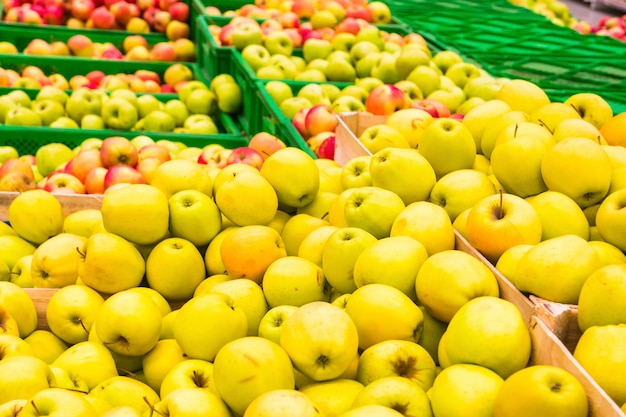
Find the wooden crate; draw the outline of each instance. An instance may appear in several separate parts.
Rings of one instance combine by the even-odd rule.
[[[373,115],[369,113],[361,112],[346,112],[337,115],[338,121],[335,134],[335,154],[334,158],[342,167],[347,162],[357,156],[371,155],[371,152],[358,140],[358,136],[368,127],[379,124],[383,124],[387,121],[387,116]]]

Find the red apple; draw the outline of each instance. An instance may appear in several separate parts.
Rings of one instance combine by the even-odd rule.
[[[89,171],[96,167],[102,167],[103,165],[100,156],[100,151],[97,149],[86,149],[80,151],[75,157],[70,160],[71,164],[71,170],[69,172],[84,183]]]
[[[338,123],[336,115],[330,106],[326,104],[318,104],[309,109],[304,120],[305,127],[309,137],[314,136],[322,132],[334,132]]]
[[[134,145],[127,138],[120,136],[112,136],[104,139],[100,149],[100,154],[103,167],[108,168],[121,164],[133,167],[138,163],[138,151]]]
[[[49,175],[47,178],[43,189],[49,192],[53,193],[76,194],[85,194],[86,190],[84,184],[77,178],[73,175],[66,172],[57,172]]]
[[[389,115],[397,111],[408,107],[409,103],[407,98],[405,92],[396,86],[391,84],[385,84],[376,87],[370,91],[365,101],[366,110],[371,113],[377,115]]]
[[[336,137],[337,136],[333,135],[326,138],[318,147],[316,152],[316,156],[320,158],[324,158],[334,160]]]
[[[144,177],[142,175],[136,168],[128,165],[121,164],[109,167],[104,178],[104,188],[105,190],[114,185],[119,184],[141,184],[145,183]]]
[[[91,19],[95,28],[100,29],[114,29],[116,22],[116,20],[111,11],[104,6],[95,8],[91,15]]]
[[[87,194],[103,194],[105,189],[104,184],[104,179],[109,169],[102,167],[96,167],[89,171],[85,179],[84,183],[86,190]]]
[[[187,22],[189,19],[189,12],[190,14],[189,6],[185,3],[181,1],[176,1],[170,5],[168,10],[170,14],[172,19],[183,22]]]
[[[264,160],[278,150],[285,148],[286,144],[280,139],[278,137],[267,132],[259,132],[252,136],[247,146],[254,149],[260,153]]]
[[[136,167],[137,171],[141,174],[144,179],[145,183],[150,184],[154,175],[158,168],[163,162],[162,160],[156,157],[146,157],[148,158],[141,159],[138,163]]]
[[[242,147],[235,148],[231,151],[228,157],[225,162],[225,165],[228,165],[236,163],[241,163],[245,164],[250,165],[258,169],[262,167],[264,160],[263,156],[256,150],[252,148],[246,146]]]
[[[139,163],[143,160],[149,158],[156,158],[163,162],[167,161],[171,159],[171,155],[168,149],[164,146],[154,143],[156,144],[151,144],[145,145],[139,149],[138,153]]]
[[[449,109],[441,102],[437,100],[433,99],[423,98],[425,99],[417,100],[418,102],[427,103],[436,108],[437,110],[437,116],[435,117],[449,117],[451,113]]]

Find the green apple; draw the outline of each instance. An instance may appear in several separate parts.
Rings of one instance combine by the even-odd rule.
[[[365,186],[371,186],[372,184],[371,174],[369,170],[370,169],[371,159],[372,155],[360,155],[362,156],[357,156],[348,160],[342,168],[340,176],[340,180],[341,186],[344,191],[353,188],[359,188]]]
[[[247,319],[245,313],[241,307],[235,304],[231,297],[221,293],[207,293],[191,299],[184,303],[177,314],[174,324],[174,337],[189,358],[213,361],[220,348],[230,341],[243,337],[247,334]]]
[[[235,27],[232,31],[232,43],[235,48],[240,51],[244,49],[247,45],[254,44],[263,44],[263,38],[264,36],[259,24],[255,20],[250,22],[245,22]]]
[[[283,81],[279,80],[272,80],[265,83],[265,88],[271,97],[278,106],[287,98],[293,97],[293,92],[289,84]]]
[[[149,113],[155,110],[160,110],[163,108],[163,104],[158,98],[153,95],[147,94],[141,94],[137,99],[138,118],[141,119],[145,118]]]
[[[374,78],[379,79],[373,76],[373,69],[379,64],[384,54],[376,49],[369,54],[368,54],[357,60],[354,65],[356,70],[356,74],[359,79],[364,78]],[[381,79],[381,83],[385,84],[384,83]],[[353,54],[350,55],[353,56]]]
[[[98,338],[112,351],[118,354],[134,356],[142,355],[150,351],[155,345],[159,339],[161,328],[162,313],[149,296],[135,291],[119,291],[107,298],[101,306],[94,322]]]
[[[300,306],[315,301],[328,301],[328,295],[326,292],[326,283],[323,270],[320,266],[306,259],[295,256],[288,256],[275,260],[267,269],[263,278],[263,292],[270,308],[276,307],[282,305],[289,305]]]
[[[447,250],[454,249],[455,243],[454,229],[450,218],[444,208],[429,201],[421,201],[407,205],[398,215],[393,221],[390,236],[408,236],[414,238],[424,245],[429,255]]]
[[[88,396],[95,399],[104,400],[109,403],[112,407],[125,406],[130,406],[143,415],[145,413],[149,414],[151,405],[156,404],[160,399],[157,393],[144,382],[129,376],[114,376],[103,381],[95,387],[89,392]]]
[[[397,216],[405,209],[405,205],[400,196],[392,191],[377,187],[373,186],[352,189],[345,202],[344,211],[344,215],[348,227],[359,227],[368,232],[378,239],[389,236],[391,231],[392,225]]]
[[[589,223],[581,207],[572,199],[566,195],[557,191],[551,191],[549,190],[526,198],[536,210],[540,217],[542,225],[542,240],[547,240],[559,236],[570,234],[576,235],[586,240],[589,240]]]
[[[74,120],[70,118],[65,116],[62,116],[50,123],[49,127],[53,128],[66,129],[77,129],[80,127],[79,123],[75,122]],[[82,121],[81,119],[81,123],[82,125]]]
[[[406,79],[411,72],[417,67],[421,65],[428,65],[430,58],[428,54],[421,48],[410,47],[404,46],[401,50],[395,62],[396,70],[401,79]]]
[[[522,315],[518,308],[512,302],[493,296],[481,296],[472,299],[463,305],[451,319],[439,345],[439,356],[440,362],[444,357],[449,365],[468,363],[484,366],[495,372],[504,379],[527,366],[531,351],[531,340],[529,331]],[[498,317],[497,321],[492,317]]]
[[[45,144],[38,148],[35,155],[37,168],[43,177],[48,176],[53,171],[62,166],[75,156],[73,150],[65,144],[56,142]]]
[[[349,95],[341,95],[334,100],[331,104],[331,107],[335,113],[366,111],[365,104],[361,100],[353,96]]]
[[[399,54],[384,51],[380,55],[380,59],[375,63],[371,69],[370,76],[378,78],[386,84],[394,84],[403,79],[398,73],[396,69],[396,60]]]
[[[88,238],[82,260],[80,261],[78,270],[81,282],[102,293],[111,294],[127,289],[138,286],[144,277],[146,267],[144,258],[136,247],[129,241],[113,233],[103,232],[96,232]],[[119,270],[118,265],[125,265],[124,270]]]
[[[35,356],[43,360],[47,363],[50,364],[63,352],[69,347],[66,343],[52,332],[53,331],[42,329],[37,329],[30,334],[24,339],[32,348]]]
[[[601,201],[607,194],[611,183],[612,169],[610,159],[600,144],[584,138],[569,138],[556,144],[546,152],[541,162],[541,171],[543,179],[548,189],[561,192],[572,198],[583,209]],[[564,178],[577,178],[576,182]],[[587,174],[581,176],[582,171]]]
[[[238,112],[241,109],[243,100],[242,89],[234,80],[227,82],[220,82],[215,83],[215,79],[214,77],[211,89],[217,98],[218,109],[224,113],[231,114]],[[219,74],[225,76],[229,74]]]
[[[161,398],[165,397],[170,393],[181,388],[199,388],[207,390],[219,396],[215,383],[213,375],[213,370],[214,366],[212,362],[199,359],[192,359],[188,358],[173,365],[165,375],[162,381],[159,393]]]
[[[146,382],[155,392],[159,393],[164,378],[175,365],[187,359],[177,342],[173,339],[160,339],[152,350],[142,357],[142,368]]]
[[[467,62],[459,62],[453,64],[446,69],[444,73],[446,77],[450,79],[459,87],[463,89],[469,81],[469,80],[483,76],[482,75],[481,70],[475,65],[471,63]]]
[[[416,383],[426,392],[432,386],[436,375],[436,364],[426,349],[413,341],[389,339],[375,344],[362,351],[358,362],[356,380],[366,386],[379,379],[391,377],[404,377]]]
[[[463,88],[464,92],[469,99],[475,97],[480,98],[486,101],[490,101],[495,99],[503,83],[508,80],[505,78],[496,78],[491,76],[481,75],[481,76],[469,79]]]
[[[349,53],[351,49],[356,41],[356,35],[350,32],[340,32],[335,34],[331,40],[331,44],[334,50],[338,50],[345,51]]]
[[[310,108],[314,105],[308,98],[297,96],[285,98],[279,105],[279,109],[283,114],[283,115],[289,119],[293,119],[297,112],[301,109],[306,108],[304,109]]]
[[[280,335],[282,330],[282,326],[299,307],[291,305],[281,305],[269,309],[259,322],[258,332],[258,336],[265,338],[280,345]]]
[[[292,147],[288,147],[277,151],[265,159],[260,171],[265,178],[272,186],[276,192],[279,204],[286,206],[295,208],[305,206],[313,200],[319,191],[319,170],[312,157],[304,151],[298,148]]]
[[[264,46],[260,44],[249,44],[242,49],[240,53],[245,62],[249,65],[255,73],[260,68],[265,66],[269,64],[269,59],[271,55],[268,49]]]
[[[290,80],[294,79],[297,72],[296,64],[291,60],[288,56],[280,54],[272,54],[270,58],[269,66],[273,66],[279,69],[282,74],[281,78]]]
[[[66,111],[68,116],[78,123],[80,123],[83,117],[88,114],[101,115],[103,102],[100,94],[92,90],[84,88],[75,90],[71,93],[65,105]]]
[[[533,365],[516,372],[504,381],[495,397],[493,405],[494,415],[509,416],[528,416],[545,415],[582,417],[588,415],[589,403],[584,387],[575,376],[563,368],[552,365]]]
[[[223,183],[219,185],[219,188],[215,188],[215,202],[220,212],[233,223],[240,226],[257,224],[258,225],[266,225],[273,219],[277,211],[279,202],[277,194],[271,183],[257,169],[251,169],[227,175],[225,170],[223,175],[218,174],[215,182],[216,186],[223,178]]]
[[[369,171],[373,187],[379,187],[393,192],[401,198],[405,205],[418,201],[424,201],[428,199],[432,189],[436,182],[435,172],[426,158],[415,149],[409,149],[389,147],[375,153],[371,156]]]
[[[323,104],[330,105],[332,100],[327,96],[323,87],[319,84],[313,83],[309,83],[301,88],[296,94],[297,97],[302,97],[307,99],[313,106],[319,104]]]
[[[328,65],[325,72],[326,79],[331,82],[355,82],[357,75],[356,70],[352,63],[345,59],[337,58],[332,58],[328,60]]]
[[[19,331],[19,337],[25,338],[36,330],[38,324],[37,311],[34,302],[24,289],[11,282],[5,281],[0,281],[0,303],[4,308],[17,322]]]
[[[102,201],[102,206],[101,210],[105,229],[122,237],[134,243],[143,244],[151,244],[161,240],[168,232],[169,219],[168,194],[162,191],[160,172],[164,165],[169,164],[174,161],[166,161],[159,166],[151,184],[130,184],[106,193]]]
[[[419,241],[407,236],[394,236],[380,239],[363,250],[358,257],[354,265],[354,282],[358,288],[368,284],[377,283],[389,285],[398,289],[412,299],[416,301],[415,284],[418,272],[428,257],[426,249]],[[390,253],[395,253],[393,263],[386,256]]]
[[[146,116],[142,118],[143,124],[142,130],[149,132],[172,132],[177,125],[177,120],[171,115],[169,111],[157,109],[150,111]],[[184,123],[184,121],[187,117],[182,122]]]
[[[146,278],[148,285],[168,300],[175,301],[186,300],[191,298],[197,285],[206,278],[206,271],[203,257],[199,250],[191,241],[178,237],[169,237],[157,243],[151,251],[146,261]],[[178,280],[179,276],[184,276],[186,280]]]
[[[40,113],[30,108],[18,106],[6,112],[4,124],[8,126],[43,126],[43,121]]]
[[[74,284],[65,286],[53,294],[49,301],[46,311],[46,317],[48,325],[51,331],[65,342],[71,345],[87,340],[91,326],[97,314],[100,307],[104,301],[103,297],[96,291],[85,285],[78,285]]]
[[[291,56],[293,51],[294,46],[292,41],[289,35],[285,32],[280,30],[275,30],[277,31],[272,31],[264,36],[263,43],[267,50],[271,55],[277,54],[281,54],[285,56]]]
[[[60,103],[65,108],[66,103],[69,97],[68,93],[64,90],[56,86],[50,85],[43,85],[37,93],[35,97],[35,101],[38,101],[46,99],[51,99],[56,101]]]
[[[303,44],[302,49],[303,57],[305,61],[310,62],[314,59],[324,59],[333,51],[331,41],[324,39],[310,38]]]
[[[380,342],[393,339],[417,342],[423,330],[423,315],[420,309],[408,296],[398,289],[388,285],[374,283],[357,288],[348,299],[345,310],[354,322],[358,330],[359,338],[359,349],[365,349]]]
[[[185,121],[183,125],[183,131],[187,133],[199,135],[211,135],[218,134],[219,130],[214,120],[211,116],[204,114],[191,114]]]
[[[40,116],[42,125],[45,126],[49,126],[53,122],[59,118],[65,115],[65,109],[63,105],[59,102],[52,99],[41,99],[33,102],[32,109]]]
[[[342,294],[350,293],[356,289],[353,273],[354,264],[360,254],[363,250],[377,241],[375,237],[364,229],[353,227],[341,227],[328,236],[327,240],[322,250],[322,266],[326,279],[331,286]]]
[[[493,174],[498,181],[507,191],[524,198],[544,192],[549,190],[543,179],[541,166],[543,159],[550,149],[550,145],[536,136],[520,135],[511,140],[498,145],[494,148],[490,158]]]
[[[369,152],[373,154],[381,150],[389,147],[402,148],[411,148],[406,138],[394,127],[384,124],[374,124],[376,125],[369,126],[358,135],[358,139],[365,147]]]
[[[184,101],[188,108],[190,114],[201,114],[210,116],[214,115],[218,108],[217,97],[215,93],[208,89],[198,88],[190,92]]]
[[[494,184],[485,173],[474,169],[459,169],[451,172],[441,177],[433,186],[430,193],[430,202],[434,203],[443,207],[448,214],[452,222],[465,210],[471,207],[482,198],[496,193]]]
[[[3,95],[5,96],[0,96],[0,122],[3,123],[5,122],[6,115],[10,110],[15,108],[18,107],[18,104],[12,100],[9,96]],[[17,156],[14,157],[17,158]]]
[[[118,97],[111,97],[102,104],[102,117],[106,127],[112,129],[127,130],[135,126],[138,120],[138,111],[136,106],[131,102],[124,98]]]
[[[48,364],[36,357],[26,355],[24,356],[17,356],[7,357],[0,361],[0,372],[5,376],[0,383],[0,403],[4,403],[21,398],[31,398],[38,392],[48,388],[54,383],[54,376]]]
[[[442,50],[433,55],[432,60],[435,65],[444,73],[451,67],[455,64],[463,62],[463,58],[457,53],[451,50]]]
[[[357,328],[345,310],[323,301],[314,301],[299,307],[282,326],[280,338],[280,345],[287,353],[295,368],[306,376],[316,381],[330,380],[339,377],[353,362],[357,355],[359,339]]]
[[[353,408],[366,405],[382,405],[400,412],[406,415],[431,415],[432,413],[429,399],[426,394],[426,391],[416,382],[408,378],[401,376],[388,376],[377,379],[365,386],[356,396],[353,404]]]
[[[245,279],[229,280],[213,285],[208,291],[224,294],[231,297],[234,303],[244,311],[248,325],[247,336],[255,336],[258,334],[259,324],[268,309],[268,304],[264,296],[263,290],[259,284],[251,280]]]
[[[494,401],[504,381],[498,374],[485,367],[472,364],[456,364],[442,370],[437,376],[430,392],[431,403],[434,413],[443,415],[469,412],[475,417],[485,417],[493,415]],[[511,401],[517,400],[511,397]]]
[[[236,413],[242,416],[254,399],[267,392],[283,389],[293,389],[295,385],[293,367],[289,356],[279,345],[267,339],[251,336],[247,336],[227,343],[220,349],[214,361],[214,371],[215,384],[223,400]]]
[[[179,237],[187,240],[200,247],[208,244],[221,229],[222,224],[222,220],[220,212],[214,200],[204,193],[197,190],[181,190],[174,194],[169,199],[169,229],[172,237]]]
[[[518,196],[506,193],[501,193],[488,196],[480,200],[469,210],[466,220],[466,230],[468,241],[490,261],[495,264],[505,250],[518,244],[535,244],[540,242],[542,233],[541,226],[541,219],[536,211],[529,202]]]

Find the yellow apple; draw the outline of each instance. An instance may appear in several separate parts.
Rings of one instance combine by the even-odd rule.
[[[569,304],[577,304],[582,286],[591,274],[603,266],[596,251],[585,239],[575,235],[563,235],[536,244],[521,257],[514,274],[514,282],[521,291],[531,293],[550,301]],[[554,274],[558,274],[559,279],[554,279]]]
[[[449,322],[459,309],[471,299],[481,296],[499,296],[499,288],[496,278],[489,268],[482,262],[468,253],[457,250],[447,250],[432,255],[422,264],[415,281],[415,288],[419,304],[424,306],[430,315],[443,322]]]
[[[352,293],[357,287],[354,281],[353,270],[355,262],[364,249],[378,241],[375,237],[364,229],[353,227],[340,227],[328,236],[322,250],[322,267],[326,280],[334,289],[343,294]]]
[[[285,245],[285,249],[288,256],[292,256],[297,255],[302,240],[312,231],[320,227],[329,225],[328,221],[318,217],[308,214],[300,213],[291,216],[284,225],[280,234]]]
[[[81,236],[68,233],[59,233],[39,245],[33,255],[31,267],[31,277],[36,288],[60,288],[68,285],[75,284],[78,277],[78,271],[81,257],[85,250],[87,238]]]
[[[17,321],[14,319],[4,307],[0,305],[0,334],[7,334],[19,337],[19,330]]]
[[[363,384],[355,380],[351,379],[338,378],[330,381],[317,382],[311,383],[298,390],[310,398],[325,417],[336,417],[341,413],[351,409],[355,398],[360,391],[364,388]]]
[[[33,256],[32,254],[23,256],[18,260],[10,271],[10,273],[8,281],[13,283],[23,288],[33,288],[34,284],[31,273],[31,268]]]
[[[160,337],[162,315],[159,309],[149,296],[133,291],[121,291],[107,298],[101,306],[94,322],[98,338],[112,351],[119,354],[135,356],[142,355],[150,351],[156,344]]]
[[[515,372],[527,366],[531,352],[531,340],[529,331],[520,311],[513,303],[503,299],[491,296],[482,296],[473,299],[464,304],[451,319],[445,332],[440,347],[439,360],[446,358],[450,365],[467,363],[484,366],[492,370],[505,379]],[[446,365],[442,363],[444,370]]]
[[[382,405],[374,404],[365,405],[353,408],[338,415],[338,417],[398,417],[405,415],[391,408]]]
[[[563,121],[569,119],[578,119],[582,120],[580,114],[571,106],[561,102],[551,102],[538,108],[530,114],[532,122],[545,126],[549,131],[554,132],[557,126]]]
[[[170,393],[177,389],[184,388],[199,388],[207,390],[218,396],[219,396],[213,376],[213,363],[211,362],[199,359],[190,359],[188,358],[183,361],[174,364],[165,375],[161,384],[159,394],[161,398],[165,398]]]
[[[447,250],[454,249],[455,243],[454,231],[451,220],[444,208],[439,205],[426,201],[422,201],[407,205],[394,220],[391,229],[390,236],[408,236],[422,243],[428,252],[429,256],[442,251]]]
[[[511,79],[503,84],[497,94],[496,99],[504,101],[510,106],[512,110],[520,110],[530,115],[536,110],[551,102],[548,96],[540,87],[530,81],[519,79]]]
[[[484,417],[493,416],[494,401],[504,381],[498,374],[485,367],[471,364],[456,364],[442,370],[437,376],[430,391],[431,404],[435,415],[456,415],[468,413],[476,417]]]
[[[278,209],[278,197],[271,183],[257,170],[243,170],[225,178],[215,193],[215,201],[222,214],[238,226],[253,225],[266,225],[272,221]]]
[[[153,244],[161,240],[167,235],[169,226],[169,218],[168,195],[155,186],[144,184],[130,184],[126,186],[108,191],[103,197],[101,210],[104,228],[109,232],[117,234],[131,242],[139,244]]]
[[[577,318],[580,330],[583,332],[593,326],[599,326],[613,324],[626,323],[626,310],[621,301],[626,290],[626,264],[618,264],[614,265],[608,265],[598,269],[590,275],[584,283],[580,291],[580,296],[578,302],[578,314]]]
[[[78,272],[81,282],[102,293],[111,294],[137,286],[141,283],[145,273],[146,265],[144,258],[136,247],[130,242],[117,234],[105,232],[97,232],[88,238]],[[124,268],[119,268],[119,265],[124,265]]]
[[[611,183],[611,178],[613,169],[609,157],[600,144],[584,138],[567,138],[558,143],[545,153],[541,166],[541,171],[544,182],[550,190],[559,191],[569,196],[583,209],[602,201],[607,194]]]
[[[146,382],[155,392],[160,393],[161,385],[165,377],[175,365],[187,359],[177,342],[173,339],[163,339],[158,341],[152,350],[143,356],[142,363],[142,368]]]
[[[160,340],[165,339],[174,339],[173,329],[176,316],[179,310],[175,309],[166,314],[162,318],[162,326],[161,331]]]
[[[263,293],[268,304],[271,308],[283,305],[289,305],[300,306],[315,301],[328,301],[329,295],[326,290],[326,281],[322,267],[306,259],[295,256],[287,256],[276,260],[267,268],[263,278]],[[258,329],[258,320],[254,324]]]
[[[309,232],[302,240],[298,249],[297,256],[308,260],[321,267],[322,265],[322,257],[324,245],[333,232],[339,229],[339,227],[328,224]]]
[[[248,336],[229,342],[221,348],[214,360],[214,378],[216,387],[221,397],[236,414],[243,415],[252,401],[264,393],[280,389],[293,389],[295,386],[293,368],[289,356],[279,345],[267,339],[253,336]]]
[[[485,129],[493,123],[499,120],[501,116],[511,111],[511,108],[505,101],[495,99],[486,101],[467,112],[461,122],[469,129],[476,144],[476,149],[481,149],[481,140]]]
[[[212,286],[209,292],[215,292],[225,294],[231,297],[234,303],[242,308],[246,316],[248,329],[247,336],[256,336],[258,333],[259,325],[263,317],[268,311],[268,303],[265,297],[264,291],[266,283],[264,278],[264,288],[252,280],[244,279],[236,279],[222,282]]]
[[[164,193],[167,199],[177,192],[182,190],[193,189],[198,190],[208,195],[213,195],[213,183],[211,175],[197,163],[186,159],[173,159],[161,163],[155,172],[150,184],[151,185]]]
[[[243,417],[262,417],[266,416],[279,417],[290,417],[294,415],[302,417],[324,417],[321,411],[318,410],[312,400],[303,393],[294,389],[276,389],[262,394],[255,398],[250,404],[243,415]]]
[[[416,149],[394,148],[390,147],[379,151],[371,156],[369,169],[372,185],[391,191],[398,195],[406,205],[414,202],[427,200],[436,181],[435,171],[427,159]]]
[[[462,211],[472,207],[479,200],[496,192],[494,184],[490,180],[486,173],[473,169],[460,169],[449,173],[441,177],[434,185],[431,190],[429,202],[442,206],[448,214],[453,223]]]
[[[157,393],[145,383],[133,378],[129,376],[113,376],[103,381],[92,389],[90,391],[88,395],[95,398],[104,399],[114,407],[125,405],[133,408],[142,413],[150,412],[150,405],[156,404],[160,399]]]
[[[532,244],[518,244],[507,249],[499,258],[495,265],[496,269],[507,279],[514,285],[516,285],[516,271],[520,260],[525,253],[535,245]]]
[[[39,329],[34,331],[24,339],[32,348],[35,356],[43,360],[50,365],[58,356],[68,348],[68,345],[61,339],[49,330]]]
[[[518,244],[534,244],[540,242],[542,233],[540,217],[532,205],[521,197],[506,193],[500,193],[483,198],[470,209],[466,221],[466,232],[469,243],[482,253],[490,262],[495,263],[505,250]]]
[[[182,190],[172,195],[168,200],[169,208],[169,230],[172,237],[184,238],[199,247],[207,245],[221,229],[222,225],[222,217],[220,211],[212,197],[198,190]]]
[[[623,217],[623,212],[621,209],[626,199],[626,188],[615,192],[607,196],[599,205],[595,217],[595,223],[601,239],[616,246],[623,251],[626,249],[626,240],[624,237],[624,230],[626,230],[626,217]]]
[[[439,342],[447,327],[448,323],[438,320],[428,313],[423,306],[419,306],[422,312],[424,317],[422,334],[417,343],[424,348],[429,354],[437,365],[439,364],[438,349]]]
[[[355,227],[360,228],[368,232],[378,239],[389,236],[391,228],[395,218],[404,210],[405,205],[401,197],[394,192],[386,189],[373,186],[353,188],[346,197],[343,208],[345,220],[348,227]]]
[[[223,263],[221,255],[221,245],[226,236],[239,228],[239,226],[231,226],[225,228],[216,235],[208,245],[204,255],[206,269],[209,276],[220,274],[226,274],[226,268]]]
[[[103,381],[118,374],[115,362],[111,353],[105,346],[99,343],[90,341],[86,341],[77,343],[58,355],[51,365],[64,369],[69,375],[71,379],[79,380],[85,382],[90,390]]]
[[[31,356],[35,356],[33,349],[30,344],[29,344],[18,336],[13,334],[5,333],[0,333],[0,346],[2,354],[0,360],[6,358],[14,356],[21,356],[26,355]]]
[[[142,287],[138,287],[130,288],[129,291],[133,291],[141,293],[146,295],[156,304],[160,311],[163,317],[170,312],[171,312],[172,308],[168,301],[162,295],[152,288],[140,286]]]
[[[52,194],[42,189],[35,189],[26,191],[19,194],[10,204],[8,210],[8,219],[11,226],[18,235],[24,239],[36,245],[40,244],[51,237],[61,232],[63,227],[64,215],[63,208],[57,198]]]
[[[100,210],[96,209],[82,209],[68,214],[64,219],[63,228],[63,232],[83,236],[87,238],[93,233],[95,228],[102,226],[102,215]]]
[[[409,108],[396,111],[389,115],[385,123],[396,128],[405,138],[411,148],[417,148],[424,132],[428,125],[434,121],[434,119],[431,114],[423,110],[414,108]]]
[[[498,138],[503,130],[507,127],[515,124],[519,122],[530,122],[530,117],[528,114],[521,111],[516,111],[512,110],[503,114],[497,119],[491,121],[489,125],[485,127],[481,136],[480,143],[480,151],[485,157],[490,158]]]
[[[525,198],[533,206],[540,217],[542,225],[542,240],[546,240],[551,238],[568,234],[573,234],[579,236],[585,240],[589,240],[589,224],[585,215],[581,207],[570,197],[560,192],[548,190],[536,195]]]
[[[48,326],[53,333],[65,342],[71,345],[87,340],[91,326],[96,317],[101,306],[104,302],[103,296],[89,286],[74,284],[63,287],[51,296],[46,311],[46,317]]]
[[[149,412],[161,415],[184,415],[190,417],[212,416],[219,417],[230,417],[232,414],[228,407],[221,398],[209,391],[198,388],[180,388],[170,393],[154,405],[154,409]]]
[[[320,189],[318,192],[316,197],[310,203],[305,206],[297,208],[295,214],[307,214],[327,221],[328,219],[330,206],[338,195],[340,190],[336,192],[332,192]]]
[[[359,343],[359,336],[357,332],[357,327],[347,312],[327,302],[315,301],[299,307],[282,326],[280,338],[280,345],[288,354],[296,369],[308,377],[316,381],[330,380],[339,377],[352,363],[358,351]]]
[[[618,265],[626,262],[626,254],[619,249],[615,246],[607,242],[598,240],[590,240],[589,243],[597,252],[600,258],[602,265]]]
[[[97,417],[99,414],[90,402],[86,398],[84,394],[61,388],[48,388],[38,392],[30,398],[28,402],[20,412],[20,415],[31,417],[43,415],[51,416],[84,417]]]
[[[521,136],[531,136],[540,139],[550,146],[554,145],[556,143],[550,131],[544,126],[528,121],[519,121],[514,123],[513,123],[506,126],[500,131],[495,141],[491,150],[490,159],[493,154],[493,150],[500,145]]]
[[[354,291],[348,299],[345,310],[355,323],[358,330],[359,348],[364,349],[382,341],[394,339],[417,342],[423,330],[423,314],[417,305],[406,295],[396,288],[383,284],[370,284],[361,287]]]
[[[589,403],[585,389],[576,377],[562,368],[550,365],[534,365],[518,371],[507,378],[502,384],[494,402],[494,415],[505,417],[528,417],[542,415],[548,415],[556,417],[583,417],[588,415]]]
[[[17,321],[20,337],[24,338],[31,334],[38,326],[38,322],[37,311],[34,302],[25,290],[12,282],[4,281],[0,281],[0,303],[13,318]]]
[[[351,159],[344,164],[340,175],[340,183],[343,190],[365,186],[372,186],[372,181],[370,171],[369,172],[372,154],[364,155],[357,156]]]
[[[567,118],[559,122],[553,129],[553,136],[556,142],[559,142],[570,137],[583,137],[604,145],[608,146],[598,127],[588,121],[583,119],[579,116],[577,117]]]
[[[213,361],[217,353],[222,346],[231,341],[247,335],[247,321],[246,316],[242,308],[236,304],[230,296],[215,292],[210,292],[193,298],[184,303],[177,314],[174,323],[174,336],[186,355],[191,358]]]
[[[0,404],[19,399],[25,399],[30,400],[36,393],[48,388],[55,382],[53,374],[48,364],[36,357],[27,355],[7,357],[0,361],[0,374],[4,376],[0,380]]]
[[[419,241],[407,236],[394,236],[381,239],[364,249],[356,260],[353,271],[354,281],[357,288],[374,283],[386,284],[398,289],[410,298],[416,301],[415,282],[418,272],[428,257],[426,249]],[[394,254],[393,258],[389,257],[390,252]]]

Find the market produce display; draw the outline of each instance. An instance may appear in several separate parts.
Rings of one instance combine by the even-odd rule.
[[[520,77],[503,77],[482,67],[479,61],[394,17],[394,3],[296,0],[225,7],[192,2],[135,3],[143,20],[187,22],[196,29],[172,40],[163,23],[137,34],[115,18],[125,1],[97,3],[82,22],[84,33],[54,32],[41,4],[4,6],[4,26],[23,23],[5,17],[37,13],[32,26],[58,34],[47,41],[33,33],[28,43],[22,35],[2,44],[0,67],[0,347],[0,415],[128,416],[425,416],[622,416],[626,408],[622,298],[626,243],[621,211],[625,194],[624,113],[597,91],[553,91]],[[181,56],[150,62],[150,54],[136,57],[122,44],[136,40],[151,45],[192,44],[195,63]],[[108,12],[114,17],[111,45],[99,44],[95,23]],[[71,71],[59,62],[102,62]],[[75,37],[88,43],[82,54],[68,46]],[[46,51],[66,45],[68,53],[33,53],[37,46]],[[92,9],[86,0],[75,0],[74,8]],[[124,61],[117,72],[103,62]],[[72,20],[72,5],[63,6]]]

